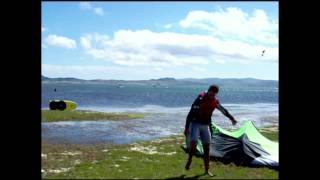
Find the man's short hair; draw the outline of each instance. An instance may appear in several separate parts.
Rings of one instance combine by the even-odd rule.
[[[219,87],[216,85],[211,85],[208,90],[209,91],[213,91],[211,92],[218,93],[219,91]]]

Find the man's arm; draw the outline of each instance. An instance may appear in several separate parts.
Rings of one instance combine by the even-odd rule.
[[[191,119],[193,115],[193,104],[187,116],[186,121],[184,132],[184,134],[186,137],[189,132],[189,126],[191,122]]]
[[[194,117],[196,112],[199,108],[199,102],[198,104],[199,100],[199,96],[193,103],[189,112],[186,119],[186,123],[185,128],[189,128],[190,123],[192,118]]]
[[[199,108],[200,96],[198,96],[193,103],[189,112],[187,116],[186,121],[184,133],[185,135],[187,134],[189,130],[189,126],[191,122],[192,118],[194,118],[194,117],[196,114]]]
[[[192,106],[187,116],[186,120],[185,129],[188,129],[193,115],[193,109]]]
[[[218,102],[217,109],[219,110],[227,117],[231,120],[231,121],[234,126],[237,122],[234,118],[227,110],[228,109],[226,109],[219,103]]]

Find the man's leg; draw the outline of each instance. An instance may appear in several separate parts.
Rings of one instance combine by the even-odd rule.
[[[197,142],[193,140],[193,142],[192,140],[190,144],[189,155],[188,160],[186,164],[185,169],[188,170],[190,169],[190,166],[192,162],[192,158],[195,152],[197,144]]]
[[[210,159],[209,152],[210,148],[209,150],[210,145],[209,143],[205,143],[203,146],[204,150],[204,161],[205,169],[205,173],[211,176],[212,175],[209,171],[209,167]]]
[[[210,155],[209,156],[210,148],[211,135],[210,131],[209,126],[204,126],[202,127],[200,132],[203,144],[204,155],[203,159],[204,157],[205,174],[212,176],[213,176],[209,171]]]
[[[188,160],[186,164],[185,169],[188,170],[190,169],[190,166],[192,162],[192,158],[195,153],[198,139],[199,137],[199,127],[198,127],[199,125],[195,123],[191,123],[190,126],[190,130],[191,132],[189,134],[189,139],[190,143],[189,154]]]

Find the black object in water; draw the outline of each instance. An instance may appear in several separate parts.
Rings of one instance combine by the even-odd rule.
[[[49,106],[50,110],[65,110],[66,108],[66,103],[64,101],[60,100],[54,100],[49,102]]]

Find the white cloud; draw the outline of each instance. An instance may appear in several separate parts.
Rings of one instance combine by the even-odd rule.
[[[157,67],[155,67],[154,70],[159,71],[163,71],[163,68]]]
[[[221,64],[225,64],[226,61],[225,60],[217,59],[216,58],[215,62]]]
[[[267,62],[278,62],[278,48],[274,48],[261,45],[252,45],[245,42],[234,40],[222,40],[213,36],[203,35],[194,35],[169,32],[164,32],[160,33],[147,30],[139,30],[135,31],[127,30],[120,30],[115,32],[113,38],[103,35],[97,33],[84,35],[80,37],[80,41],[83,48],[87,54],[95,58],[113,62],[113,63],[126,66],[151,66],[162,67],[192,65],[205,65],[210,63],[226,63],[230,61],[251,63],[252,62],[262,61]],[[265,56],[261,57],[262,50],[266,50]]]
[[[95,7],[89,2],[81,2],[79,3],[80,9],[87,10],[89,10],[93,12],[93,13],[97,15],[102,16],[104,15],[104,11],[103,8],[99,7]]]
[[[94,77],[101,73],[102,74],[107,72],[112,69],[98,66],[86,66],[58,65],[46,64],[42,64],[42,74],[49,77],[81,77],[85,79],[87,78],[85,77]]]
[[[202,72],[206,72],[207,70],[207,69],[199,67],[193,67],[192,69],[195,71]]]
[[[62,36],[57,36],[59,35],[51,34],[53,35],[49,35],[45,40],[45,41],[47,45],[56,46],[60,47],[67,48],[71,49],[76,48],[76,41],[70,38]]]
[[[101,16],[104,15],[104,10],[101,8],[94,8],[94,13]]]
[[[42,75],[50,77],[72,77],[84,79],[113,79],[132,80],[150,79],[154,78],[171,76],[172,75],[157,68],[158,70],[153,69],[155,68],[143,67],[139,68],[138,72],[137,69],[125,66],[104,66],[98,65],[100,66],[91,65],[87,66],[75,65],[60,65],[46,64],[42,64]],[[179,75],[179,73],[176,74]]]
[[[46,49],[48,47],[44,44],[42,44],[41,47]]]
[[[83,48],[87,49],[91,49],[92,45],[91,47],[91,42],[92,38],[88,36],[86,37],[80,37],[80,44],[81,44]]]
[[[210,32],[217,37],[239,39],[243,41],[250,42],[255,41],[260,44],[277,45],[278,43],[278,20],[270,19],[264,11],[259,9],[256,9],[250,14],[238,8],[230,7],[225,9],[227,10],[220,9],[216,11],[210,12],[198,10],[189,12],[186,18],[180,21],[181,27],[186,28],[196,28],[206,30]]]
[[[100,41],[100,43],[96,43],[96,45],[101,45],[103,42],[104,48],[89,47],[85,45],[89,43],[82,43],[82,47],[86,50],[87,53],[97,58],[105,59],[110,60],[117,64],[125,65],[130,66],[140,65],[145,66],[149,66],[150,64],[162,66],[176,65],[193,64],[206,64],[209,62],[199,55],[192,55],[193,51],[189,56],[187,51],[193,47],[185,47],[181,46],[181,44],[187,36],[181,34],[169,33],[155,33],[148,30],[135,31],[125,30],[121,30],[116,32],[113,39],[105,39],[104,41]],[[94,37],[89,35],[80,37],[82,42],[93,42],[92,37]],[[96,42],[101,39],[97,38]]]
[[[41,31],[43,32],[47,31],[47,28],[43,27],[41,27]]]
[[[109,39],[110,39],[109,36],[100,34],[98,33],[87,33],[89,34],[85,34],[80,37],[80,43],[84,49],[92,49],[92,44],[93,42],[96,46],[97,47],[103,48],[108,46],[110,44]]]

